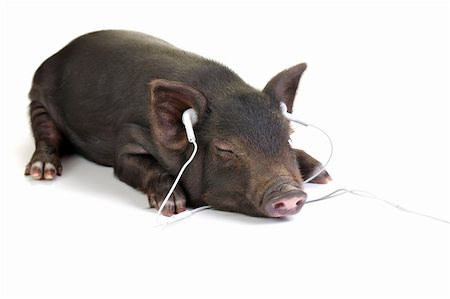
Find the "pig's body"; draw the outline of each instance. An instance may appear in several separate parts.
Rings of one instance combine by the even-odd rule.
[[[163,212],[168,215],[184,211],[187,202],[194,206],[209,204],[220,209],[240,212],[252,215],[278,217],[296,213],[304,203],[305,195],[301,190],[301,177],[298,162],[306,175],[321,164],[301,151],[292,151],[288,145],[289,126],[278,111],[279,101],[286,101],[290,110],[304,65],[298,65],[279,74],[261,92],[248,85],[232,71],[223,65],[177,48],[159,39],[140,33],[125,31],[99,31],[79,37],[43,63],[36,72],[30,94],[30,113],[36,144],[36,150],[25,172],[38,179],[52,179],[63,170],[59,158],[67,148],[73,148],[87,158],[100,164],[114,167],[115,174],[124,182],[147,193],[151,207],[158,207],[181,166],[192,150],[187,141],[181,122],[181,113],[188,108],[194,108],[200,117],[195,129],[201,149]],[[323,182],[330,177],[325,173],[315,181]],[[269,159],[272,163],[257,165],[261,159]],[[292,152],[297,158],[292,160]]]
[[[224,66],[196,55],[179,49],[157,38],[136,32],[122,31],[99,31],[79,37],[43,63],[36,73],[30,95],[32,99],[41,101],[57,125],[77,151],[92,161],[109,166],[113,166],[117,134],[124,124],[135,124],[141,127],[146,127],[150,124],[148,109],[148,83],[154,79],[164,79],[184,83],[197,89],[207,97],[210,104],[218,98],[225,88],[253,90],[250,86],[246,85],[236,74]],[[151,148],[151,140],[146,140],[146,146]]]

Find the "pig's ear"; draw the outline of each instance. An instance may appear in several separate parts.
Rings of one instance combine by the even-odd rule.
[[[150,126],[153,137],[157,143],[165,148],[172,150],[181,150],[185,149],[188,143],[184,127],[182,123],[182,113],[189,108],[194,108],[200,119],[206,109],[207,103],[206,98],[197,90],[182,83],[159,79],[149,82],[150,102]]]
[[[276,99],[285,103],[288,109],[288,112],[292,112],[293,104],[297,88],[301,77],[307,66],[305,63],[301,63],[285,70],[281,72],[271,79],[267,84],[263,90],[263,92]]]

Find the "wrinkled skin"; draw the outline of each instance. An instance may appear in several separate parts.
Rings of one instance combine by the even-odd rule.
[[[200,149],[162,212],[167,216],[184,211],[189,206],[209,205],[218,209],[265,217],[283,217],[298,213],[307,198],[303,190],[303,179],[311,175],[321,167],[320,163],[303,151],[290,148],[289,142],[290,125],[280,112],[279,105],[283,100],[291,113],[300,78],[306,68],[305,64],[296,65],[278,74],[260,91],[248,85],[232,71],[221,64],[181,50],[159,39],[139,33],[124,31],[99,31],[79,37],[43,63],[35,73],[31,92],[30,117],[36,145],[36,150],[24,172],[33,178],[50,180],[62,174],[61,156],[72,150],[97,163],[113,167],[115,175],[122,181],[146,193],[151,207],[159,208],[176,175],[193,150],[181,122],[181,115],[187,108],[194,108],[199,119],[194,128]],[[331,179],[325,170],[312,182],[325,183]]]

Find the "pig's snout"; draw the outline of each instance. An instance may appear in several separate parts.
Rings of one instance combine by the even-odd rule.
[[[266,213],[270,217],[282,217],[286,216],[293,215],[299,212],[306,201],[307,195],[306,193],[299,189],[292,189],[266,201],[264,208]]]

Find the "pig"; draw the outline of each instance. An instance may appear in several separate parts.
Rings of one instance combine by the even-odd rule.
[[[36,149],[25,169],[25,174],[37,180],[52,180],[62,173],[61,156],[75,152],[96,163],[112,167],[118,179],[146,194],[151,208],[159,208],[181,167],[191,155],[193,148],[187,139],[181,119],[184,111],[192,107],[199,117],[194,129],[198,144],[198,151],[161,213],[167,216],[183,212],[188,207],[210,206],[216,209],[260,217],[283,217],[296,214],[305,203],[307,196],[303,189],[303,180],[322,168],[321,163],[303,151],[290,146],[290,124],[280,111],[280,103],[284,102],[291,113],[299,81],[307,66],[304,62],[281,72],[271,79],[262,91],[251,87],[229,68],[217,62],[180,49],[158,38],[141,33],[121,30],[104,30],[81,35],[42,63],[35,73],[29,95],[30,101],[29,112]],[[332,177],[324,170],[312,183],[327,183]]]

